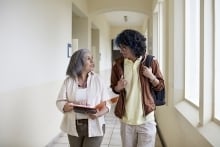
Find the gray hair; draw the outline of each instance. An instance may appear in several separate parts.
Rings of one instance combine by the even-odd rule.
[[[76,53],[75,51],[71,57],[66,73],[66,75],[67,75],[73,78],[74,79],[75,79],[79,76],[81,75],[82,70],[85,63],[85,55],[90,52],[88,49],[80,49],[76,51]]]

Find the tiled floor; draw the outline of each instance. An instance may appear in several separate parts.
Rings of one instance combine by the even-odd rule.
[[[109,112],[106,116],[106,131],[101,147],[121,147],[120,130],[120,125],[119,120],[115,117],[113,113],[114,109],[115,108],[112,108],[110,114]],[[49,147],[69,147],[68,142],[68,140],[66,134],[62,133],[61,133],[57,139],[50,145],[46,146]],[[157,138],[155,147],[162,147],[162,146],[158,137],[157,135]]]

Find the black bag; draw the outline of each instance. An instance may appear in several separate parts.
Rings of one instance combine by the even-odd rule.
[[[151,92],[155,102],[155,105],[158,106],[165,105],[165,88],[164,88],[160,91],[155,91],[153,88],[153,86],[151,86]],[[151,65],[152,61],[154,57],[155,56],[149,55],[147,55],[147,57],[145,61],[147,67],[149,68]]]

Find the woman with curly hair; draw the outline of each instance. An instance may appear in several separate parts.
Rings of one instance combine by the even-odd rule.
[[[123,147],[155,147],[156,128],[156,124],[154,115],[155,105],[153,97],[150,91],[150,86],[159,91],[164,88],[164,80],[160,70],[158,60],[154,58],[151,67],[149,68],[145,66],[146,52],[146,38],[139,32],[135,30],[128,29],[121,32],[116,38],[115,42],[116,46],[120,48],[120,50],[122,57],[115,60],[115,63],[112,68],[111,77],[111,88],[115,93],[119,94],[119,98],[115,108],[115,115],[120,119],[121,123],[121,138]]]

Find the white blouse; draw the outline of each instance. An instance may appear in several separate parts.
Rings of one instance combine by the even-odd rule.
[[[86,96],[87,92],[87,88],[83,88],[79,87],[78,88],[76,91],[76,102],[82,104],[82,103],[86,103],[87,105],[87,101],[88,101]],[[88,115],[80,113],[76,113],[76,119],[88,119]]]
[[[76,96],[78,90],[78,82],[73,80],[72,78],[68,76],[64,81],[59,93],[58,96],[56,103],[58,109],[62,112],[64,113],[63,119],[61,125],[61,130],[73,136],[78,136],[78,132],[77,134],[75,119],[76,121],[76,113],[73,111],[67,112],[63,112],[63,108],[66,102],[72,102],[77,101]],[[107,86],[97,73],[90,72],[87,80],[87,84],[86,93],[85,95],[87,100],[87,104],[91,106],[95,106],[100,103],[104,101],[108,102],[106,104],[110,112],[111,103],[108,100],[110,99],[109,93],[107,87]],[[104,118],[104,114],[103,116],[99,117],[98,118],[93,120],[89,118],[88,119],[88,131],[89,137],[99,136],[103,136],[102,125],[105,124]]]

